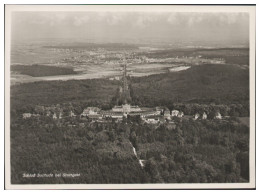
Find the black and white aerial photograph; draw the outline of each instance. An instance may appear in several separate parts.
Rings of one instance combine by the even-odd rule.
[[[118,188],[122,189],[151,188],[255,188],[255,5],[240,6],[140,5],[5,5],[5,41],[6,111],[5,115],[6,155],[6,188],[63,188],[68,189],[87,188]]]

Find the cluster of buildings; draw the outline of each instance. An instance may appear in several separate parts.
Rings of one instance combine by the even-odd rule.
[[[103,110],[97,107],[89,107],[85,108],[81,114],[79,115],[81,119],[85,119],[97,121],[103,121],[109,119],[113,119],[117,121],[122,121],[124,117],[126,118],[129,116],[140,116],[141,120],[145,123],[156,124],[160,123],[164,123],[166,120],[171,121],[175,117],[181,118],[184,117],[184,112],[177,110],[173,110],[171,111],[167,108],[163,107],[159,107],[151,108],[145,107],[133,106],[129,104],[124,104],[120,106],[115,106],[110,110]],[[47,110],[44,115],[50,117],[55,120],[64,118],[69,117],[76,117],[77,115],[71,110],[65,116],[62,111],[55,112]],[[196,113],[193,117],[193,120],[201,120],[199,119],[206,120],[208,116],[205,111],[203,114]],[[33,117],[37,117],[41,116],[40,114],[24,113],[22,115],[23,119],[25,119]],[[214,119],[222,119],[222,115],[218,112],[214,115]]]
[[[157,123],[162,123],[166,121],[167,120],[171,120],[175,117],[181,118],[185,116],[183,112],[178,110],[174,110],[170,111],[168,108],[162,107],[149,108],[145,107],[140,108],[139,106],[133,106],[128,104],[124,104],[120,106],[115,106],[110,110],[102,110],[96,107],[90,107],[86,108],[80,116],[82,118],[87,118],[93,120],[100,120],[109,118],[112,119],[121,120],[125,117],[126,118],[129,116],[140,116],[141,119],[146,123],[156,124]],[[209,117],[208,116],[205,111],[203,114],[196,113],[193,118],[194,120],[203,119],[201,120],[205,120]],[[214,117],[216,119],[222,119],[221,113],[217,112]]]
[[[23,113],[22,117],[23,115],[23,119],[26,119],[32,117],[36,117],[41,116],[39,114],[25,113]]]
[[[144,122],[149,123],[154,123],[152,124],[165,122],[167,118],[167,120],[171,120],[173,116],[178,117],[182,117],[184,116],[183,112],[176,110],[171,111],[167,108],[161,107],[150,108],[144,107],[140,108],[139,106],[133,106],[129,104],[124,104],[120,106],[115,106],[110,110],[102,110],[96,107],[90,107],[86,108],[80,116],[82,118],[86,118],[94,120],[100,120],[109,118],[111,119],[122,120],[125,116],[125,118],[129,116],[140,116],[140,117]]]
[[[204,120],[207,119],[207,114],[205,112],[201,115],[198,113],[197,112],[194,116],[194,120],[200,119],[200,118]]]
[[[205,120],[206,120],[208,116],[207,115],[205,112],[202,114],[197,113],[195,114],[193,119],[196,120],[200,119]],[[221,116],[220,112],[216,112],[214,116],[214,119],[222,119],[222,114]]]
[[[80,116],[82,118],[87,118],[93,120],[100,120],[108,118],[119,120],[122,120],[125,116],[125,118],[129,116],[140,116],[141,119],[146,123],[153,123],[151,124],[161,123],[165,122],[167,120],[171,120],[175,117],[181,118],[185,116],[183,112],[178,110],[174,110],[170,111],[168,108],[162,107],[149,108],[145,107],[140,108],[139,106],[133,106],[128,104],[124,104],[120,106],[115,106],[110,110],[102,110],[96,107],[90,107],[86,108]],[[205,120],[209,117],[208,116],[205,111],[203,114],[196,113],[193,117],[193,120],[197,120],[200,119]],[[222,114],[221,116],[220,112],[216,112],[214,119],[222,119]]]
[[[77,115],[73,112],[73,108],[71,107],[62,107],[58,104],[59,105],[45,106],[41,106],[37,105],[34,109],[33,113],[23,113],[22,115],[23,119],[25,119],[33,117],[45,116],[50,117],[54,119],[61,119],[65,117],[74,117]]]
[[[45,115],[45,116],[50,117],[54,119],[61,119],[65,117],[75,117],[76,116],[73,111],[70,111],[68,116],[67,115],[65,116],[64,117],[63,112],[54,112],[48,111]],[[38,114],[28,113],[23,113],[22,115],[23,119],[25,119],[33,117],[39,117],[42,115]]]

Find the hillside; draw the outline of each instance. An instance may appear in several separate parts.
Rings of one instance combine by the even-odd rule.
[[[131,183],[222,183],[249,182],[249,128],[244,117],[243,121],[233,118],[218,120],[211,120],[175,119],[173,124],[151,125],[129,118],[120,122],[107,122],[103,123],[93,122],[77,117],[66,117],[56,120],[46,116],[33,117],[23,120],[20,115],[25,112],[31,112],[36,104],[47,104],[52,105],[66,103],[71,103],[78,116],[86,106],[112,106],[111,100],[115,97],[119,82],[105,79],[95,79],[93,80],[81,80],[38,82],[11,86],[11,153],[12,161],[11,165],[12,175],[11,180],[13,184],[37,184],[42,183],[57,184]],[[189,105],[189,102],[206,103],[214,102],[221,104],[248,103],[249,90],[248,83],[249,77],[248,70],[241,69],[236,66],[216,65],[205,65],[203,66],[195,66],[186,71],[155,75],[137,78],[131,78],[130,92],[134,103],[145,106],[157,106],[161,104],[167,106],[172,103],[179,102]],[[36,173],[80,173],[79,177],[73,178],[22,178],[23,172]],[[135,148],[138,156],[144,161],[144,167],[140,166],[138,161],[134,154],[132,144]]]
[[[241,123],[230,120],[208,120],[202,121],[184,120],[175,120],[175,125],[150,125],[128,121],[120,123],[103,123],[91,122],[74,118],[64,118],[57,121],[47,117],[38,117],[40,118],[19,119],[11,123],[11,156],[12,184],[76,184],[135,183],[228,183],[249,182],[249,128]],[[60,177],[50,178],[22,178],[23,173],[74,173],[80,173],[80,176],[73,178]],[[137,155],[144,160],[145,168],[141,167],[133,152],[132,145],[136,148]],[[74,122],[75,126],[69,124]]]
[[[236,66],[218,65],[205,65],[201,66],[195,66],[185,71],[153,75],[145,77],[134,77],[130,78],[130,91],[132,98],[132,104],[136,104],[142,106],[149,106],[151,107],[161,105],[167,106],[177,102],[191,103],[208,104],[212,103],[219,104],[245,104],[249,107],[249,72]],[[48,81],[37,82],[11,86],[11,109],[20,109],[39,104],[48,104],[67,103],[71,102],[78,103],[86,103],[83,105],[96,106],[100,107],[103,105],[110,107],[114,105],[111,101],[115,95],[120,82],[103,79],[96,79],[92,80]]]
[[[40,104],[49,105],[61,103],[88,103],[83,106],[92,105],[96,106],[106,102],[110,103],[110,100],[113,96],[118,86],[118,82],[114,81],[108,81],[104,79],[94,79],[92,80],[80,80],[58,81],[45,81],[29,83],[11,86],[11,109],[16,110],[23,109],[29,111],[28,108],[33,107]]]
[[[153,105],[158,104],[162,104],[166,102],[186,102],[209,103],[223,104],[238,103],[248,103],[249,97],[249,73],[248,69],[242,69],[236,66],[230,65],[202,65],[200,66],[195,66],[185,71],[156,75],[152,75],[147,77],[133,78],[131,80],[132,93],[137,104]]]

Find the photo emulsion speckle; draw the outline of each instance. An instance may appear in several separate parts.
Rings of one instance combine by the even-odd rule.
[[[255,75],[249,73],[254,66],[250,61],[251,54],[250,33],[250,12],[236,9],[232,6],[228,9],[213,11],[205,9],[193,11],[193,5],[183,11],[158,9],[153,5],[149,11],[141,6],[93,6],[80,6],[87,9],[73,10],[73,5],[66,5],[64,10],[40,10],[40,4],[36,9],[11,11],[9,15],[10,37],[9,69],[9,93],[10,106],[8,110],[10,116],[9,137],[10,185],[81,184],[111,184],[132,184],[136,185],[155,184],[170,185],[170,189],[182,184],[238,183],[242,185],[254,181],[254,174],[251,156],[254,143],[251,137],[255,127],[251,120],[255,116],[252,107],[250,81]],[[175,6],[168,5],[164,7],[170,8]]]

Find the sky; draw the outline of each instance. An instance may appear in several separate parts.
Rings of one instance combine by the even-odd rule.
[[[209,13],[187,12],[56,12],[31,12],[16,12],[12,13],[12,21],[11,28],[13,41],[23,39],[55,39],[59,38],[63,39],[88,40],[94,40],[108,42],[123,42],[136,41],[141,43],[147,41],[162,41],[171,43],[185,41],[211,42],[213,41],[231,43],[243,43],[249,41],[249,15],[246,13]]]

